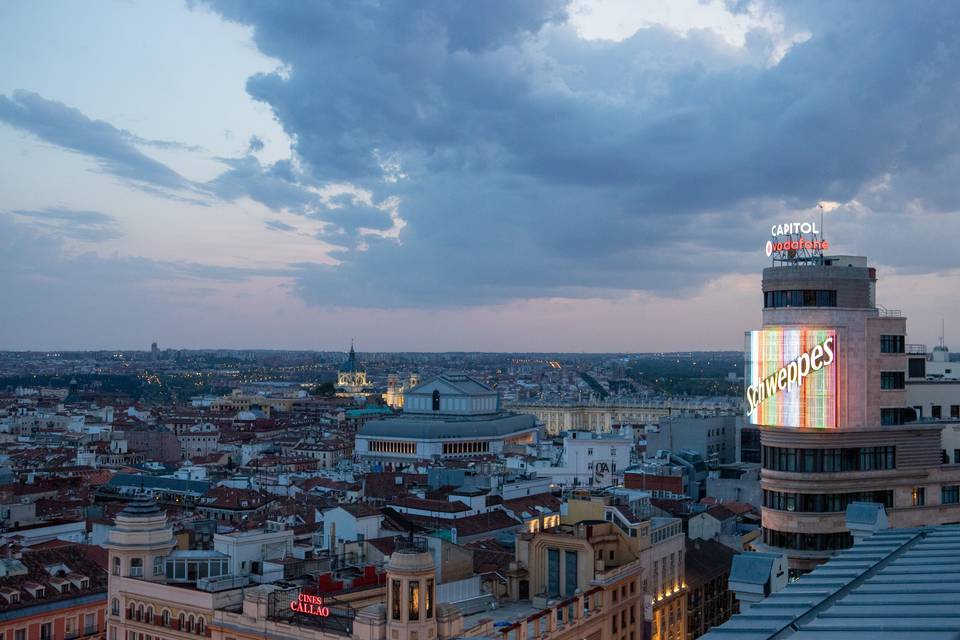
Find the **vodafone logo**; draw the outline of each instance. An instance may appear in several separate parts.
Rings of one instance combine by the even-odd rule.
[[[773,245],[772,241],[767,241],[766,244],[765,249],[766,255],[767,257],[771,257],[773,252]]]

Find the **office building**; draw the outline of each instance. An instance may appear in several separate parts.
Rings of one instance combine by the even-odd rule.
[[[759,549],[787,553],[793,572],[807,571],[840,550],[850,547],[853,540],[844,525],[843,510],[853,501],[881,502],[887,508],[892,526],[906,527],[960,521],[960,502],[956,493],[960,480],[960,465],[943,464],[942,439],[944,424],[917,422],[905,392],[908,365],[906,318],[877,304],[877,274],[864,257],[817,256],[803,260],[792,257],[763,270],[762,292],[764,304],[762,329],[746,333],[747,422],[759,428],[762,448],[763,534]]]

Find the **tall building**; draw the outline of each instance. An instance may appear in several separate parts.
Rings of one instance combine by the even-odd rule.
[[[862,256],[814,256],[777,261],[763,272],[763,328],[746,333],[747,426],[759,428],[762,448],[763,534],[761,548],[788,553],[791,571],[807,571],[853,542],[844,524],[844,508],[853,501],[879,502],[886,506],[892,526],[904,527],[960,521],[957,487],[960,483],[960,465],[943,464],[941,437],[945,424],[916,421],[915,411],[908,406],[905,388],[908,367],[906,317],[876,304],[877,273]]]

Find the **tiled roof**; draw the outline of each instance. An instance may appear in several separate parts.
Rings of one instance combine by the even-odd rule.
[[[396,505],[407,508],[428,511],[447,513],[453,514],[466,512],[470,511],[470,507],[460,500],[454,501],[427,499],[411,496],[405,496],[395,501]]]

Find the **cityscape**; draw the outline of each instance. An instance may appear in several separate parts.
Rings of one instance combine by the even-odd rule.
[[[949,2],[860,2],[538,0],[529,2],[100,1],[11,0],[0,10],[0,344],[0,640],[589,640],[960,639],[960,348],[950,342],[960,327],[959,197],[952,174],[960,155],[960,6]]]

